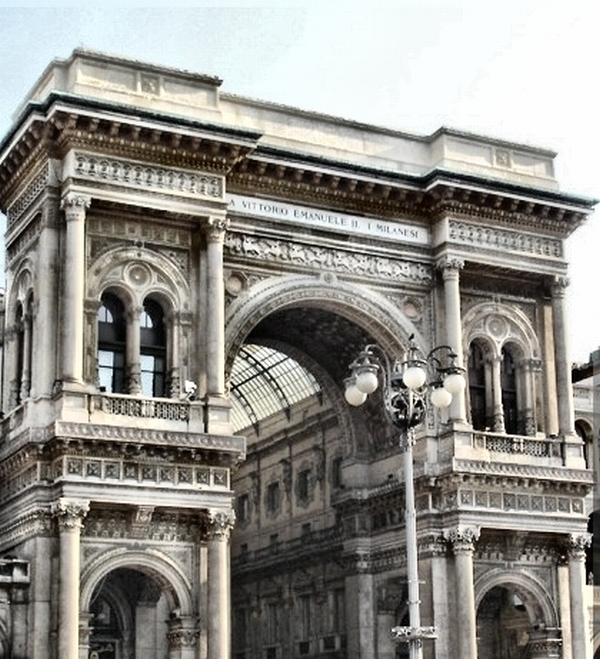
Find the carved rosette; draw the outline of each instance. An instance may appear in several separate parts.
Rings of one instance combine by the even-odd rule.
[[[590,547],[592,543],[592,534],[590,533],[577,534],[573,533],[568,538],[566,542],[566,547],[569,560],[581,561],[585,560],[587,551]]]
[[[58,521],[60,532],[80,532],[83,525],[83,521],[90,509],[90,504],[89,500],[82,500],[61,498],[51,506],[51,510],[52,514]]]
[[[480,534],[480,527],[456,527],[451,529],[447,529],[444,533],[444,538],[452,547],[454,554],[461,553],[473,552],[475,548],[475,544],[479,538]]]
[[[207,538],[210,540],[221,540],[225,541],[229,539],[229,535],[235,523],[235,511],[231,510],[209,510],[206,521],[207,523]]]
[[[205,226],[206,234],[208,242],[224,244],[224,242],[226,231],[228,230],[230,222],[228,218],[220,217],[211,217],[206,221]]]
[[[61,201],[61,208],[64,212],[66,221],[82,221],[85,217],[86,211],[90,206],[92,198],[86,195],[68,194]]]

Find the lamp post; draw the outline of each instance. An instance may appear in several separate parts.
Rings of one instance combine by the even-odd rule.
[[[453,396],[461,393],[465,387],[464,369],[456,363],[457,356],[450,346],[437,346],[423,359],[411,335],[409,342],[409,350],[405,361],[390,361],[385,352],[375,344],[367,345],[350,367],[352,373],[346,381],[345,399],[351,406],[360,406],[381,384],[385,411],[388,419],[399,431],[405,479],[405,522],[407,570],[409,627],[397,626],[392,629],[392,635],[398,640],[408,643],[410,659],[422,659],[422,639],[435,637],[434,627],[421,627],[415,502],[413,476],[413,460],[414,428],[424,421],[428,404],[441,408],[449,406]]]

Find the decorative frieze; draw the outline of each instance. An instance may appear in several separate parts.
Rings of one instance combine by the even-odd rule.
[[[444,498],[443,509],[449,509],[462,508],[489,509],[539,514],[554,513],[580,515],[584,515],[584,499],[580,497],[573,497],[550,495],[544,495],[538,492],[530,493],[520,491],[468,489],[461,488],[458,492],[458,497],[453,496],[450,500]],[[538,483],[535,488],[539,487]]]
[[[243,234],[229,232],[225,238],[225,246],[232,256],[240,256],[254,260],[273,263],[278,263],[323,271],[330,271],[342,274],[376,278],[381,281],[409,281],[424,285],[430,284],[432,280],[432,268],[424,263],[418,263],[367,254],[363,252],[353,252],[314,245],[303,244],[298,242],[266,238],[260,238]]]
[[[555,258],[563,258],[564,255],[562,241],[534,234],[530,234],[519,231],[487,227],[458,220],[449,220],[449,237],[450,241],[479,248],[488,248],[495,251],[510,252]]]
[[[113,157],[103,157],[80,153],[75,153],[73,167],[75,176],[81,179],[109,183],[120,186],[139,189],[145,192],[170,193],[175,195],[196,198],[216,200],[224,200],[224,182],[223,177],[180,169],[121,160]]]
[[[7,228],[10,230],[27,210],[44,189],[48,183],[50,178],[48,165],[45,165],[32,179],[24,191],[7,210]]]
[[[129,459],[125,457],[113,458],[103,458],[66,455],[59,458],[55,463],[55,478],[83,480],[103,481],[111,483],[155,485],[197,489],[229,489],[229,469],[221,467],[212,467],[157,461],[148,462],[138,459]]]

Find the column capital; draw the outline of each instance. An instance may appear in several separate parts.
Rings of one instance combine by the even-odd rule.
[[[224,241],[225,234],[229,227],[231,221],[226,217],[217,216],[213,217],[209,217],[205,222],[205,228],[207,239],[209,243],[223,243]]]
[[[91,501],[82,499],[73,499],[62,497],[51,505],[51,509],[52,515],[57,518],[59,525],[61,531],[79,531],[82,527],[83,520],[89,511]]]
[[[463,269],[465,262],[463,258],[449,255],[445,255],[437,260],[436,264],[436,268],[442,271],[444,277],[448,276],[457,275],[461,269]]]
[[[181,617],[177,617],[169,621],[169,628],[167,634],[169,649],[196,648],[200,633],[196,619],[189,616]]]
[[[566,290],[570,286],[570,281],[568,277],[564,276],[555,276],[551,282],[551,292],[553,298],[560,298],[564,297]]]
[[[229,510],[209,510],[206,518],[208,539],[213,540],[228,540],[231,531],[235,523],[235,512],[230,508]]]
[[[65,219],[68,221],[75,221],[82,220],[85,218],[86,210],[91,206],[91,196],[72,193],[67,193],[61,200],[61,208],[65,213]]]
[[[585,560],[586,552],[592,544],[592,533],[573,533],[568,536],[566,540],[566,545],[567,555],[570,560],[582,561]]]
[[[480,538],[480,527],[462,527],[458,526],[444,531],[444,537],[447,542],[452,545],[453,553],[465,553],[474,551],[476,541]]]

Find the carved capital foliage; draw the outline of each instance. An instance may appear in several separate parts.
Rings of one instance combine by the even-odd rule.
[[[77,499],[61,498],[51,506],[52,515],[57,518],[61,532],[64,531],[78,531],[81,529],[83,520],[86,516],[90,508],[90,504],[89,500]]]
[[[449,544],[451,544],[454,553],[469,552],[473,552],[475,548],[475,544],[479,538],[480,534],[480,527],[459,527],[444,530],[444,537]]]
[[[230,219],[223,217],[212,217],[207,220],[205,224],[207,240],[210,242],[223,244],[225,238],[225,234],[230,224]]]
[[[235,514],[233,510],[209,510],[207,517],[207,535],[209,540],[227,540],[235,523]]]
[[[193,648],[197,646],[198,640],[200,633],[195,619],[189,618],[175,618],[169,622],[169,629],[167,633],[168,644],[170,650],[176,649]]]
[[[456,276],[460,270],[464,268],[464,259],[454,256],[449,255],[445,255],[439,259],[436,263],[436,268],[442,271],[444,277],[449,276]]]
[[[570,284],[569,278],[565,276],[558,276],[553,279],[551,286],[551,292],[553,298],[560,298],[564,297],[566,290]]]
[[[586,552],[591,546],[593,537],[591,533],[585,533],[579,534],[573,533],[568,536],[566,543],[568,558],[572,560],[585,560]]]
[[[61,199],[61,208],[65,213],[65,219],[68,221],[80,221],[85,218],[86,210],[90,207],[91,201],[91,196],[70,193]]]

